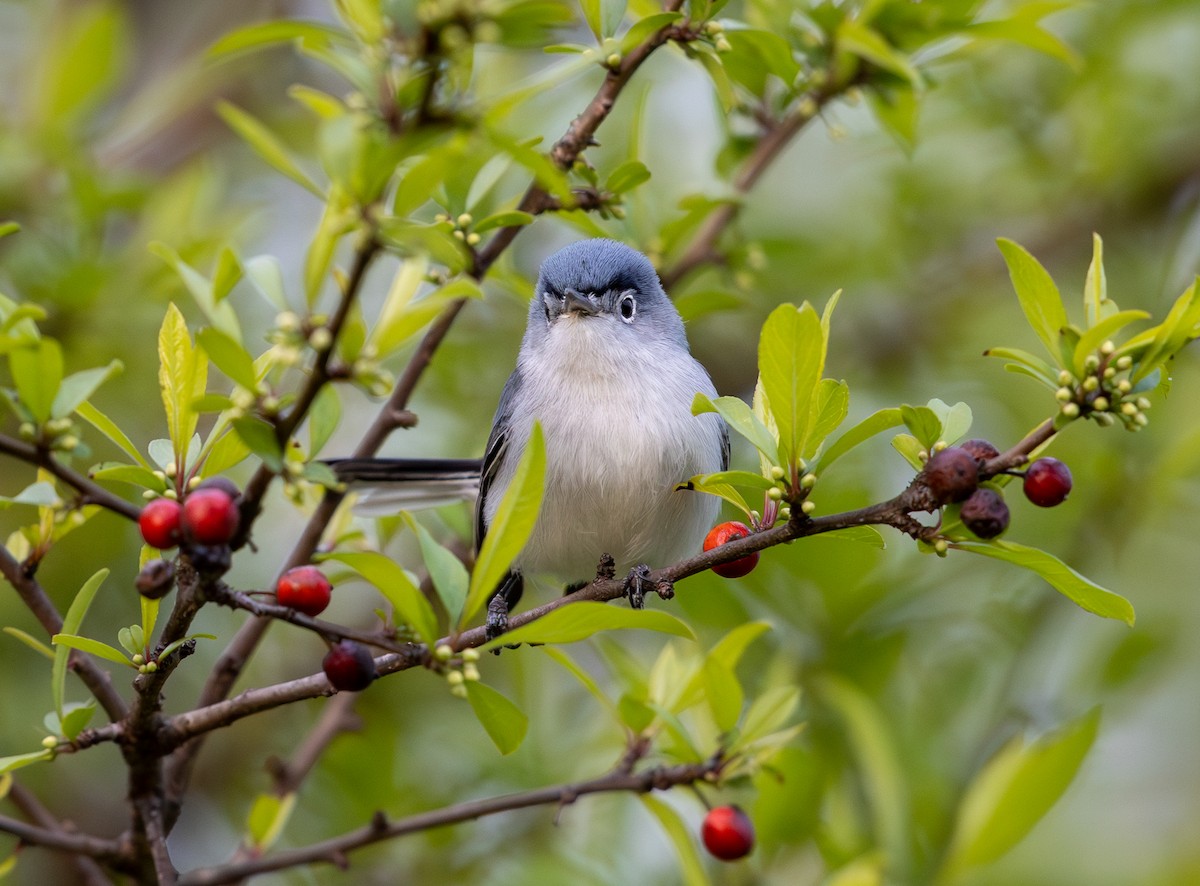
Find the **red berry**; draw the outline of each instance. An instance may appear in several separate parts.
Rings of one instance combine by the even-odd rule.
[[[181,539],[181,506],[175,499],[159,498],[151,501],[143,508],[138,519],[140,531],[145,542],[152,547],[162,550],[171,548],[178,544]]]
[[[367,647],[351,640],[342,640],[331,648],[324,658],[322,665],[324,673],[333,688],[339,691],[360,691],[368,687],[376,676],[373,657]]]
[[[1009,525],[1010,513],[1002,495],[997,491],[988,487],[980,487],[961,505],[960,518],[966,528],[981,539],[989,539],[997,537],[1005,531]]]
[[[189,494],[183,503],[183,527],[189,539],[201,544],[214,545],[228,544],[234,538],[239,522],[239,512],[231,496],[222,489],[211,487],[196,490]]]
[[[752,532],[745,524],[733,521],[716,525],[707,535],[702,548],[706,552],[733,540],[748,537]],[[745,576],[755,568],[759,559],[759,552],[755,552],[736,560],[714,566],[711,570],[724,578],[739,578]]]
[[[753,824],[748,815],[737,806],[721,806],[710,810],[703,822],[701,832],[702,839],[708,852],[720,860],[730,861],[739,859],[749,854],[753,850],[755,835]]]
[[[1068,496],[1072,488],[1072,477],[1069,469],[1063,462],[1051,457],[1037,459],[1026,471],[1023,486],[1027,498],[1036,505],[1043,507],[1053,507],[1063,502]]]
[[[924,483],[939,504],[965,501],[977,488],[979,477],[979,464],[971,453],[959,447],[950,447],[935,453],[930,457],[922,472]]]
[[[277,599],[280,605],[290,607],[309,616],[317,616],[328,606],[331,596],[331,584],[324,574],[315,566],[307,565],[288,570],[278,581],[276,592]]]

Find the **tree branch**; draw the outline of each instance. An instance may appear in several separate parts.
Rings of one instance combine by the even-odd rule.
[[[57,460],[50,451],[12,438],[6,435],[0,435],[0,452],[44,469],[80,493],[80,504],[94,504],[132,520],[136,521],[140,513],[140,507],[119,497],[100,486],[87,477],[67,467]]]
[[[18,782],[14,781],[11,785],[8,796],[22,813],[36,826],[50,832],[76,837],[80,835],[58,820],[40,801],[35,795]],[[94,860],[97,856],[70,851],[69,857],[80,878],[80,882],[86,886],[110,886],[110,881],[99,864]],[[109,841],[115,850],[119,852],[117,841]],[[97,841],[101,838],[88,838]]]
[[[616,771],[589,781],[551,786],[520,793],[472,801],[389,822],[379,813],[370,824],[337,837],[304,847],[280,852],[261,858],[218,867],[191,871],[180,878],[178,886],[217,886],[262,873],[322,862],[344,866],[348,853],[360,848],[409,834],[514,810],[547,805],[566,806],[589,794],[619,792],[647,793],[711,779],[719,773],[725,762],[719,757],[704,763],[656,767],[633,773]]]

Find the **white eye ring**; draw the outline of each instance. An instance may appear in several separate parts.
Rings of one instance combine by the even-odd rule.
[[[636,315],[636,302],[634,298],[631,294],[626,294],[621,299],[618,306],[619,315],[625,323],[632,323]]]

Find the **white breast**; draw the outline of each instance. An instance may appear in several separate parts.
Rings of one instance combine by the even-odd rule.
[[[674,488],[695,474],[721,470],[721,423],[716,415],[692,416],[690,406],[697,391],[716,396],[707,375],[686,351],[676,346],[619,350],[612,335],[601,334],[612,318],[560,318],[537,361],[522,363],[521,408],[513,414],[513,443],[523,444],[535,418],[542,423],[547,449],[546,492],[536,528],[517,564],[527,575],[547,574],[564,583],[593,579],[600,555],[611,554],[621,575],[635,565],[664,566],[696,553],[720,506],[716,497]],[[489,495],[487,519],[491,520],[500,495]],[[509,478],[502,470],[496,485],[505,489]],[[515,453],[504,460],[510,471],[516,462]]]

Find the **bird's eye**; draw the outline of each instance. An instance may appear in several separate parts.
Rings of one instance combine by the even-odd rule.
[[[636,304],[633,295],[626,295],[620,300],[619,307],[619,311],[622,318],[625,322],[629,323],[633,321],[636,311]]]

